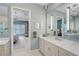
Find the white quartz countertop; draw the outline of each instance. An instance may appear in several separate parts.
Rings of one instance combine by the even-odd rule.
[[[59,37],[53,36],[43,37],[41,36],[39,37],[55,45],[68,51],[74,54],[74,55],[78,55],[79,57],[79,43],[74,41],[69,40]],[[61,40],[57,40],[54,38],[57,38]]]
[[[10,38],[0,38],[0,45],[4,45],[8,43],[9,39]]]

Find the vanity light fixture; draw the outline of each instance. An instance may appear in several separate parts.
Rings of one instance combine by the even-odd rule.
[[[69,6],[66,10],[67,14],[66,12],[67,18],[67,30],[71,29],[70,28],[70,24],[69,23],[70,19],[69,15],[70,17],[70,8]]]
[[[53,27],[53,16],[51,16],[50,23],[50,28],[52,31]]]

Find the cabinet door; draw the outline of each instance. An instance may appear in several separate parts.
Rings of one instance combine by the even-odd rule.
[[[76,56],[74,54],[70,53],[71,52],[64,50],[66,49],[59,48],[59,56]]]
[[[44,39],[40,39],[39,42],[39,46],[41,53],[45,54],[44,53],[45,49]]]
[[[58,47],[57,47],[49,42],[45,41],[45,54],[48,56],[58,56]]]

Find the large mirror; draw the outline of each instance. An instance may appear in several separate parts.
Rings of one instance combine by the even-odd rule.
[[[70,4],[69,8],[68,6],[66,13],[67,11],[66,15],[67,14],[66,27],[67,25],[67,33],[74,34],[74,33],[78,33],[79,31],[78,32],[79,26],[79,22],[78,24],[79,20],[79,11],[78,6],[79,8],[78,4]]]
[[[70,40],[72,40],[78,42],[79,42],[79,4],[70,4],[69,8],[68,6],[66,13],[67,11],[67,21],[66,22],[67,26],[67,30],[64,35],[64,37]]]
[[[79,7],[78,4],[73,4],[70,6],[70,29],[72,33],[78,33],[79,31],[78,31],[79,30],[79,9],[78,8]],[[75,5],[75,6],[74,5]],[[74,6],[74,7],[73,7]]]

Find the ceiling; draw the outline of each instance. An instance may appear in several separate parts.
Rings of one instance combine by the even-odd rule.
[[[42,6],[46,6],[50,4],[51,3],[35,3]]]
[[[70,14],[73,16],[79,16],[79,4],[71,4],[70,7]]]
[[[61,4],[59,4],[61,5],[57,7],[56,10],[60,11],[61,12],[66,13],[66,11],[67,7],[71,4],[65,3]]]
[[[65,13],[66,13],[66,8],[71,4],[65,3],[36,3],[39,5],[43,7],[46,6],[48,6],[48,12],[55,10]]]
[[[37,4],[43,7],[46,6],[48,6],[48,12],[55,10],[65,13],[66,13],[66,9],[69,5],[70,7],[70,14],[74,16],[79,15],[79,4],[75,4],[74,2],[74,4],[68,3],[34,3]],[[0,15],[8,15],[8,8],[4,6],[0,6]]]
[[[43,7],[45,6],[49,6],[54,4],[56,3],[35,3]]]
[[[65,13],[66,13],[67,6],[68,7],[70,7],[70,15],[75,16],[79,16],[79,4],[75,3],[36,3],[39,5],[43,7],[46,6],[48,6],[48,12],[55,10]]]

